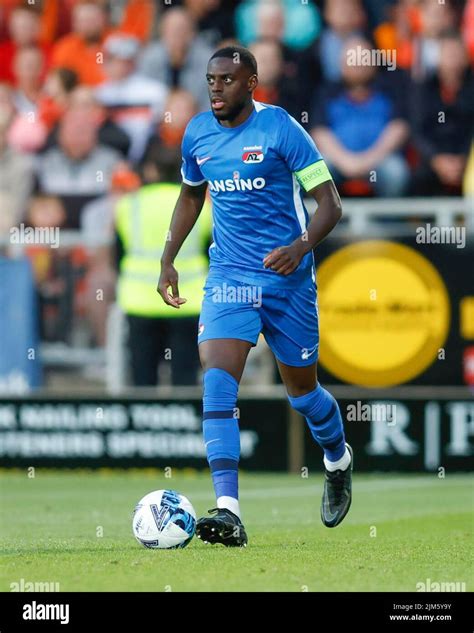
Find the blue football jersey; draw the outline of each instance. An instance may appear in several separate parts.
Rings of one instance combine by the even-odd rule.
[[[263,258],[276,247],[288,245],[305,232],[308,222],[308,214],[303,202],[302,188],[309,188],[331,178],[322,158],[312,139],[302,126],[282,108],[254,101],[254,110],[243,124],[233,128],[223,127],[210,111],[197,114],[188,124],[182,142],[182,172],[183,182],[193,187],[208,182],[213,208],[213,243],[209,250],[211,268],[226,271],[235,279],[259,285],[274,285],[286,288],[297,286],[304,278],[311,277],[314,262],[312,252],[305,255],[297,269],[290,275],[284,276],[263,267]]]

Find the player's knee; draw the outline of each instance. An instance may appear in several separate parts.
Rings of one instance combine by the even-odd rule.
[[[289,402],[293,409],[305,416],[314,406],[320,399],[322,388],[318,385],[312,385],[303,384],[299,385],[294,385],[292,391],[287,387]]]
[[[306,395],[312,392],[315,388],[315,384],[299,384],[293,385],[287,387],[288,396],[295,398],[301,397]]]
[[[220,368],[213,367],[206,370],[203,376],[204,397],[233,397],[237,394],[238,388],[238,382],[230,373],[225,370]]]
[[[280,374],[285,385],[289,398],[296,398],[304,396],[314,391],[318,385],[317,365],[315,362],[312,366],[298,367],[290,367],[283,364],[279,363]]]

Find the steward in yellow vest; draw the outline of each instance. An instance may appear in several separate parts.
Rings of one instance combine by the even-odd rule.
[[[180,318],[192,315],[199,316],[203,293],[203,288],[208,269],[208,260],[205,248],[209,245],[211,232],[211,217],[210,204],[206,202],[198,220],[176,259],[176,265],[180,272],[180,291],[187,299],[187,303],[183,304],[179,311],[172,309],[164,303],[156,292],[156,278],[174,207],[180,192],[180,185],[171,183],[158,183],[144,186],[135,192],[122,198],[117,206],[116,217],[116,230],[123,249],[118,284],[118,302],[124,313],[139,316],[152,317]]]
[[[180,289],[188,300],[178,311],[167,306],[156,292],[156,280],[161,256],[167,237],[172,214],[181,188],[179,184],[169,183],[148,184],[121,199],[116,208],[116,232],[119,267],[117,298],[118,304],[127,316],[129,328],[129,346],[133,381],[136,386],[157,385],[157,368],[160,360],[171,361],[172,378],[173,384],[195,384],[199,362],[197,351],[197,326],[203,295],[203,288],[208,270],[207,247],[211,240],[211,208],[209,202],[205,203],[199,218],[175,261],[180,273]]]

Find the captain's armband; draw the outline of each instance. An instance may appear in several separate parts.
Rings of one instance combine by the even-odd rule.
[[[298,181],[305,191],[310,191],[315,187],[327,181],[332,180],[332,177],[324,160],[320,160],[294,173]]]

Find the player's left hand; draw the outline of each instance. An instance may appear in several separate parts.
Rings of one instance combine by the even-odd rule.
[[[270,268],[279,274],[288,275],[296,270],[304,254],[304,253],[299,245],[292,244],[288,246],[281,246],[274,249],[264,257],[263,262],[265,268]]]

